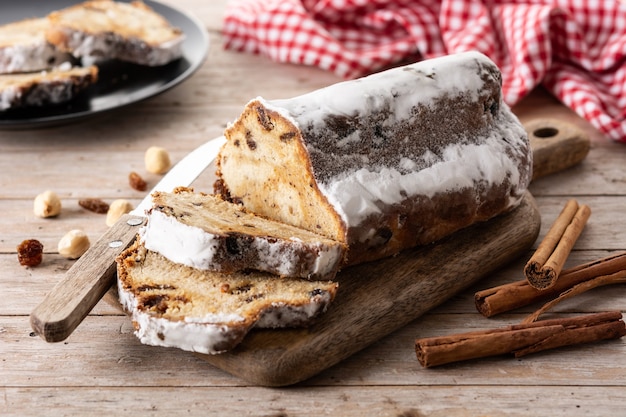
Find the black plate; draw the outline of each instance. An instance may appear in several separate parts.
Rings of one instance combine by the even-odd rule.
[[[145,0],[146,4],[163,16],[174,26],[182,29],[185,34],[182,58],[160,67],[146,67],[118,61],[110,61],[98,64],[99,70],[98,82],[71,101],[60,105],[14,109],[0,112],[0,129],[17,129],[43,127],[75,121],[134,103],[152,97],[177,85],[193,74],[205,60],[208,51],[209,41],[208,36],[201,23],[191,16],[164,4],[149,0]],[[0,25],[27,18],[44,16],[52,11],[64,8],[81,2],[74,0],[0,0]]]

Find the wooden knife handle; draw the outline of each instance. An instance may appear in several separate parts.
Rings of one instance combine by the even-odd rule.
[[[572,124],[555,119],[544,118],[532,120],[524,125],[529,137],[533,155],[533,180],[564,170],[581,162],[587,155],[590,149],[590,141],[588,135],[579,128]]]
[[[59,342],[65,340],[82,321],[98,302],[111,286],[116,276],[116,267],[115,258],[133,242],[140,226],[144,224],[146,218],[126,214],[99,239],[86,253],[82,255],[32,312],[30,316],[31,328],[47,342]]]

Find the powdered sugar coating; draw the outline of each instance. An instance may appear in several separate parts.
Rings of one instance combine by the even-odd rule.
[[[524,135],[522,128],[515,129],[515,124],[508,124],[501,127],[485,138],[483,144],[450,144],[443,149],[441,158],[429,153],[424,154],[424,160],[431,160],[429,167],[404,173],[397,169],[384,167],[377,171],[368,170],[364,168],[349,173],[334,180],[319,184],[320,189],[338,211],[348,226],[356,226],[370,215],[381,212],[379,201],[389,205],[397,204],[407,196],[422,195],[431,198],[436,194],[474,187],[475,182],[485,181],[489,184],[498,184],[506,179],[513,184],[521,182],[517,159],[506,153],[504,148],[508,145],[499,138],[513,136],[519,137]],[[521,189],[510,195],[509,206],[517,205],[523,196]],[[403,161],[404,165],[418,165],[413,161]]]
[[[179,222],[174,218],[159,211],[150,210],[147,224],[140,229],[139,236],[145,247],[149,250],[159,253],[173,262],[196,268],[205,270],[213,266],[212,260],[216,252],[218,243],[216,237],[203,231],[202,229],[186,225]]]
[[[9,87],[11,88],[6,88],[0,91],[0,110],[4,110],[10,108],[16,100],[18,100],[20,96],[20,91],[18,87]]]
[[[324,312],[331,301],[331,295],[327,292],[322,292],[311,298],[310,303],[297,306],[289,305],[285,303],[274,303],[271,309],[264,312],[255,325],[258,328],[280,328],[298,326],[308,322],[311,318],[317,316],[320,312]]]

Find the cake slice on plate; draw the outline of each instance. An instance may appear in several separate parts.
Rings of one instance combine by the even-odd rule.
[[[172,26],[166,19],[144,3],[137,1],[130,3],[117,2],[110,0],[95,0],[82,3],[48,14],[51,26],[47,33],[47,40],[58,48],[68,52],[77,57],[85,57],[89,59],[116,59],[142,65],[153,66],[164,65],[181,57],[184,35],[181,30]]]
[[[74,67],[64,64],[59,67],[50,70],[39,72],[0,75],[0,111],[31,106],[42,106],[50,104],[58,104],[66,102],[74,98],[81,92],[97,81],[98,75],[98,70],[96,66],[84,67]]]
[[[46,40],[46,32],[49,27],[49,21],[45,18],[32,18],[0,26],[0,74],[11,73],[20,73],[46,70],[72,60],[72,56],[68,53],[60,50]]]

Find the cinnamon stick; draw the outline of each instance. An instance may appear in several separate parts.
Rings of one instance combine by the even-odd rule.
[[[549,298],[557,296],[568,289],[578,284],[601,276],[614,274],[620,271],[626,270],[626,252],[612,255],[562,271],[555,285],[545,290],[538,290],[530,285],[526,279],[479,291],[475,293],[475,302],[477,310],[485,317],[489,317],[534,303]]]
[[[556,298],[543,305],[540,309],[536,311],[525,319],[522,323],[529,323],[537,321],[540,315],[552,308],[562,301],[601,286],[626,283],[626,270],[623,270],[610,275],[605,275],[594,278],[588,281],[582,282],[570,288],[562,293]]]
[[[604,340],[617,339],[626,335],[626,326],[622,319],[622,315],[620,311],[611,311],[613,312],[597,313],[576,317],[572,319],[557,319],[547,320],[531,323],[536,324],[544,323],[544,325],[553,324],[563,320],[564,330],[540,342],[514,352],[515,357],[519,358],[526,355],[550,349],[567,346]]]
[[[583,229],[591,213],[590,208],[585,205],[579,206],[575,200],[569,200],[524,268],[525,275],[530,285],[537,289],[543,290],[552,287],[556,282],[567,258]]]
[[[414,344],[418,361],[424,367],[431,367],[466,360],[506,354],[512,354],[518,357],[548,349],[602,340],[619,338],[626,335],[626,326],[622,320],[622,312],[617,311],[605,313],[597,313],[571,318],[562,318],[509,326],[504,328],[455,334],[446,336],[417,339]]]

